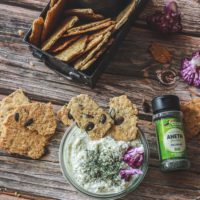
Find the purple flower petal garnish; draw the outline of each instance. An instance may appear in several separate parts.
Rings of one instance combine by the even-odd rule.
[[[181,17],[181,16],[178,10],[178,6],[176,2],[172,1],[164,8],[163,12],[159,11],[157,11],[153,14],[149,16],[148,16],[146,20],[148,25],[153,29],[158,31],[164,34],[175,33],[179,32],[182,30]]]
[[[180,73],[181,77],[187,82],[191,85],[198,87],[200,86],[200,51],[196,51],[198,52],[193,53],[192,58],[187,58],[183,59],[181,66]]]

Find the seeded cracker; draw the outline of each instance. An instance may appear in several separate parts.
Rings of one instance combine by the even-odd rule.
[[[59,18],[62,16],[63,12],[66,2],[66,0],[58,0],[58,1],[52,8],[51,7],[47,13],[44,24],[44,27],[42,33],[41,40],[42,44],[48,37],[52,32],[57,24],[58,22],[59,24]]]
[[[69,125],[73,123],[73,121],[77,121],[76,122],[80,128],[84,129],[89,135],[91,139],[96,140],[101,138],[106,135],[106,134],[110,128],[113,122],[108,113],[98,106],[96,102],[91,98],[88,95],[82,94],[72,98],[68,105],[66,105],[59,110],[58,113],[58,117],[65,125]]]
[[[181,110],[183,113],[183,120],[185,128],[185,133],[187,138],[192,138],[196,136],[200,133],[200,98],[198,98],[193,100],[192,100],[186,103],[182,103],[181,106]]]
[[[55,133],[56,125],[57,127],[55,116],[53,110],[53,108],[51,104],[37,103],[30,103],[28,104],[19,106],[14,110],[14,114],[11,115],[3,124],[5,127],[16,128],[12,126],[14,125],[16,120],[17,121],[19,126],[27,129],[31,131],[37,131],[39,135],[47,136],[51,136]]]
[[[7,117],[10,114],[15,110],[16,106],[17,106],[29,103],[29,99],[26,97],[21,89],[19,89],[17,90],[8,96],[4,98],[1,102],[0,107],[0,135],[1,137],[2,129],[2,125],[4,121]]]
[[[103,40],[95,47],[88,53],[89,54],[85,56],[87,57],[80,58],[80,59],[76,61],[74,65],[75,69],[79,69],[84,70],[86,69],[82,67],[87,63],[87,62],[93,58],[95,54],[99,51],[104,44],[108,42],[109,37],[111,36],[111,32],[109,32],[103,36]]]
[[[79,16],[77,17],[93,20],[103,20],[104,18],[105,17],[99,14],[93,13],[95,12],[91,9],[87,8],[88,9],[69,9],[65,11],[65,14],[70,15]]]
[[[71,102],[69,104],[65,105],[58,111],[57,116],[60,121],[65,125],[67,126],[71,125],[74,121],[73,117],[70,112]]]
[[[57,0],[51,0],[50,3],[50,8],[51,8],[59,1]]]
[[[65,49],[70,46],[70,45],[81,37],[82,36],[73,36],[69,38],[61,38],[51,47],[50,51],[53,53],[57,53]]]
[[[88,36],[84,36],[82,37],[66,49],[57,54],[56,55],[55,57],[60,60],[67,62],[71,61],[72,60],[77,56],[83,53],[86,47],[88,39]]]
[[[132,14],[135,10],[137,1],[135,0],[131,0],[131,4],[130,2],[129,5],[118,15],[116,19],[116,23],[115,30],[119,30],[127,21],[128,19]]]
[[[138,133],[137,122],[137,117],[138,111],[135,105],[131,103],[131,102],[127,97],[126,95],[122,95],[122,96],[112,98],[110,101],[109,105],[110,109],[109,112],[111,117],[114,121],[114,125],[112,127],[110,131],[110,133],[115,140],[130,141],[136,139],[137,133]]]
[[[72,17],[70,17],[62,22],[62,23],[56,30],[49,38],[49,39],[45,41],[42,45],[42,50],[45,51],[49,50],[55,43],[63,34],[65,32],[69,29],[74,26],[74,24],[78,21],[78,17],[74,16]]]
[[[113,40],[111,39],[108,43],[101,47],[101,49],[95,54],[93,58],[92,58],[87,62],[84,64],[80,70],[85,70],[89,68],[103,53],[107,50],[108,46],[110,46],[112,44]]]
[[[38,17],[40,18],[35,19],[32,26],[32,32],[29,38],[30,43],[36,46],[39,46],[41,41],[41,35],[43,30],[44,22],[43,18],[42,17]]]
[[[82,26],[75,27],[67,31],[66,34],[63,35],[63,37],[68,37],[73,35],[77,35],[85,33],[94,31],[102,29],[110,26],[114,24],[115,22],[108,18],[109,19],[107,19],[100,21],[91,23],[84,25],[80,25]]]
[[[112,119],[110,118],[109,114],[104,111],[103,109],[98,106],[96,102],[87,95],[82,94],[78,96],[73,98],[72,97],[71,103],[70,112],[76,122],[80,128],[84,129],[87,132],[91,139],[96,140],[97,140],[105,136],[108,131],[111,127],[112,123]]]

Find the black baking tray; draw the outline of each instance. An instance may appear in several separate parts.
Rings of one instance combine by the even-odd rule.
[[[23,40],[29,47],[32,52],[33,55],[43,61],[47,66],[49,68],[65,78],[71,80],[85,84],[91,87],[92,88],[94,87],[98,79],[102,73],[108,65],[108,63],[111,58],[115,53],[118,46],[120,42],[124,37],[131,24],[137,17],[140,12],[141,12],[144,5],[147,1],[148,0],[138,0],[135,12],[134,13],[124,25],[116,32],[114,36],[113,35],[114,40],[112,44],[88,70],[83,71],[79,71],[75,69],[71,66],[65,62],[61,61],[57,59],[52,55],[48,53],[29,43],[29,36],[31,35],[32,29],[31,27],[25,35],[25,36]],[[40,17],[45,17],[49,7],[49,3],[44,9],[41,14]]]

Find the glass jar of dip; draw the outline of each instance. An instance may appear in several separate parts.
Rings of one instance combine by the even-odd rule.
[[[152,103],[153,113],[153,120],[155,123],[156,127],[157,141],[159,153],[159,157],[161,161],[161,171],[169,171],[184,170],[190,168],[190,163],[188,159],[187,160],[186,147],[185,138],[183,124],[182,120],[183,116],[182,112],[180,110],[180,102],[178,97],[174,95],[165,95],[163,96],[159,96],[153,99]]]

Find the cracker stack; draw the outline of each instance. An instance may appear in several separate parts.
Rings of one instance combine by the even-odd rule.
[[[0,149],[4,150],[10,153],[13,153],[29,157],[33,159],[38,159],[43,155],[45,151],[45,147],[48,143],[49,139],[54,135],[57,124],[53,109],[51,104],[38,103],[31,103],[29,99],[26,97],[21,89],[14,92],[2,100],[0,106]]]
[[[82,71],[86,70],[93,65],[98,58],[103,54],[112,43],[113,39],[113,34],[123,26],[135,9],[136,4],[136,0],[131,0],[125,9],[121,11],[118,16],[113,16],[113,18],[107,18],[95,12],[89,8],[71,8],[70,4],[67,0],[51,0],[45,19],[40,17],[34,20],[32,28],[32,33],[29,39],[30,43],[34,44],[35,46],[40,47],[44,51],[46,51],[52,54],[58,59],[64,62],[70,63],[76,69]],[[66,8],[69,6],[70,8]]]

